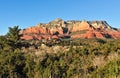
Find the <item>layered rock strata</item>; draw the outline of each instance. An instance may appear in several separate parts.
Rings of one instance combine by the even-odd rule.
[[[69,21],[65,21],[59,18],[57,19],[45,24],[41,23],[36,26],[34,26],[27,28],[23,30],[22,29],[21,36],[22,34],[21,39],[28,40],[37,39],[35,40],[50,39],[66,38],[102,38],[100,39],[111,38],[116,39],[120,38],[120,31],[115,28],[112,28],[112,27],[108,25],[106,21],[84,21],[86,20],[79,21],[75,21],[73,20]]]

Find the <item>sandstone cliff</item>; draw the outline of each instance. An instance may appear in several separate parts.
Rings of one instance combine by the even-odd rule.
[[[73,20],[69,21],[65,21],[59,18],[57,19],[56,19],[50,22],[45,24],[41,23],[36,26],[34,26],[24,29],[21,34],[22,34],[21,39],[30,40],[35,39],[39,40],[44,39],[63,38],[99,38],[103,39],[107,38],[111,38],[115,39],[120,38],[120,31],[117,30],[108,25],[106,21],[84,21],[86,20],[79,21],[75,21]]]

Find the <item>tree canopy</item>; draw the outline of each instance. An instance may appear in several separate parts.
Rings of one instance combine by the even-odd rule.
[[[14,42],[17,42],[18,41],[20,36],[19,32],[20,32],[19,26],[15,26],[12,28],[13,27],[9,27],[9,30],[7,34],[7,38],[10,40]]]

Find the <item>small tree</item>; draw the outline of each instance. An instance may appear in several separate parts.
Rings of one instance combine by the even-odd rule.
[[[12,46],[11,46],[8,44],[9,42],[5,36],[0,36],[0,50],[10,50]]]
[[[19,34],[20,31],[19,26],[14,26],[13,28],[9,27],[9,32],[7,34],[8,39],[11,41],[16,43],[19,39],[20,35]]]

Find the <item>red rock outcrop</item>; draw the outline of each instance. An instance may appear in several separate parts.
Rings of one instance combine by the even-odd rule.
[[[35,26],[37,27],[32,27],[25,29],[24,29],[22,34],[23,36],[22,35],[21,39],[30,40],[35,39],[39,40],[44,39],[54,38],[58,38],[57,34],[58,35],[59,34],[63,35],[63,29],[61,27],[57,28],[53,27],[54,28],[40,27]]]
[[[58,19],[56,20],[46,24],[40,24],[37,26],[32,27],[24,29],[23,31],[22,29],[21,35],[22,33],[21,39],[30,40],[35,39],[39,40],[43,39],[47,39],[62,38],[100,38],[102,39],[107,38],[111,38],[115,39],[120,38],[120,31],[117,30],[111,27],[104,21],[83,21],[85,20],[81,21],[72,21],[66,22],[61,19]],[[75,33],[73,34],[70,33]]]
[[[23,31],[23,34],[48,34],[47,29],[46,27],[39,27],[35,26],[37,27],[32,27],[28,28]]]
[[[75,34],[70,37],[73,38],[98,38],[102,39],[109,38],[117,39],[120,38],[120,32],[116,31],[111,31],[107,30],[109,31],[105,30],[100,31],[96,30],[91,30],[93,31],[89,30],[85,33],[83,34]]]
[[[115,39],[120,38],[120,32],[112,31],[114,32],[110,32],[108,33],[112,36],[111,37]]]
[[[19,38],[27,40],[32,40],[33,38],[33,36],[25,35],[23,35],[23,36]]]
[[[72,33],[73,32],[84,30],[89,30],[90,29],[90,25],[84,20],[83,19],[81,23],[79,22],[74,24],[72,29]]]

